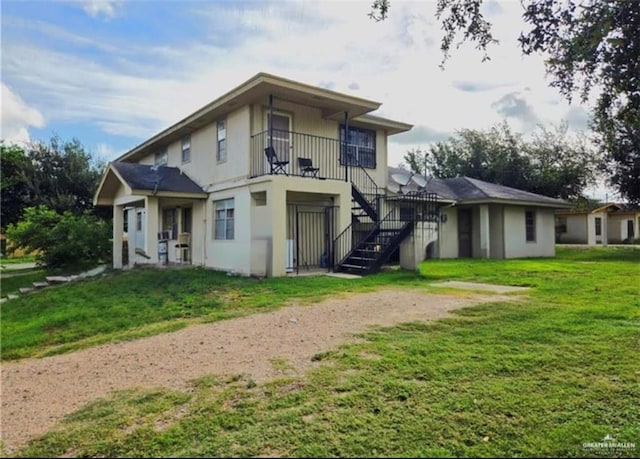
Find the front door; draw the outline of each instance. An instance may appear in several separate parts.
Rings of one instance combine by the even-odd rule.
[[[291,151],[292,147],[291,136],[291,116],[284,114],[274,113],[272,116],[272,130],[269,129],[269,115],[267,112],[267,130],[272,134],[271,143],[279,161],[290,161],[284,168],[289,174],[291,165]],[[267,169],[271,168],[268,163],[267,163]],[[269,144],[269,140],[267,137],[267,147]]]
[[[144,250],[145,248],[146,217],[146,210],[143,208],[136,209],[135,228],[135,247]]]
[[[468,258],[472,257],[472,209],[458,209],[458,233],[459,255],[460,258]]]

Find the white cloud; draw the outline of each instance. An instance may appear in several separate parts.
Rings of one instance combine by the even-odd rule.
[[[502,2],[492,4],[491,12],[495,35],[502,43],[489,49],[491,61],[481,64],[481,53],[468,44],[454,51],[443,72],[439,67],[442,57],[439,47],[441,32],[434,15],[436,2],[405,2],[394,0],[389,19],[378,23],[367,18],[370,1],[342,2],[275,2],[271,3],[185,2],[181,8],[193,8],[192,23],[205,31],[200,37],[190,35],[180,41],[159,40],[153,47],[142,47],[132,37],[114,36],[107,40],[89,36],[65,35],[50,27],[49,32],[56,39],[97,48],[108,55],[108,61],[95,62],[89,53],[75,54],[24,43],[9,43],[3,51],[3,72],[18,81],[30,100],[38,100],[39,108],[49,120],[92,123],[107,133],[142,140],[184,117],[262,70],[311,84],[331,85],[332,89],[383,102],[381,115],[416,125],[425,133],[447,134],[461,128],[484,129],[501,121],[503,116],[490,105],[510,94],[519,94],[518,102],[529,110],[529,129],[533,120],[558,123],[568,112],[568,106],[546,82],[543,61],[537,56],[522,57],[516,41],[522,27],[520,2]],[[111,17],[117,13],[119,2],[87,2],[82,3],[89,14]],[[389,163],[398,164],[408,149],[419,146],[406,143],[411,136],[399,142],[389,142]],[[422,142],[436,136],[413,136]]]
[[[30,142],[29,127],[42,127],[44,124],[44,119],[41,113],[37,109],[32,107],[25,103],[19,95],[13,91],[6,85],[2,82],[2,139],[9,142],[20,143],[25,143]]]
[[[117,15],[118,9],[122,6],[123,0],[78,0],[82,5],[83,10],[91,17],[95,18],[103,16],[107,19],[112,19]]]

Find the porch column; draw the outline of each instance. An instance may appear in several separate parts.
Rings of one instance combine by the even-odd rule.
[[[158,242],[159,220],[159,205],[158,198],[150,196],[145,197],[146,219],[145,252],[150,257],[149,262],[152,263],[158,263]]]
[[[128,267],[132,269],[135,265],[136,255],[135,251],[136,247],[136,212],[135,207],[129,207],[127,212],[128,222],[128,245]]]
[[[480,218],[479,226],[480,236],[480,258],[490,258],[490,229],[489,208],[488,204],[480,206],[479,210]]]
[[[272,238],[271,245],[271,259],[267,266],[271,272],[267,274],[274,277],[286,275],[286,240],[287,236],[286,191],[284,187],[272,182],[271,188],[267,190],[267,201],[271,209],[271,234]]]
[[[601,228],[602,246],[604,247],[608,245],[608,212],[606,211],[602,213]]]
[[[112,239],[113,269],[123,269],[122,255],[124,212],[123,206],[114,204],[113,209],[113,235]]]

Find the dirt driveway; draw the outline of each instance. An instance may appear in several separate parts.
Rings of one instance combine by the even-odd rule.
[[[3,455],[10,455],[27,442],[49,430],[66,415],[113,391],[136,387],[165,387],[184,390],[191,379],[208,374],[230,375],[241,374],[249,375],[258,382],[282,374],[271,364],[272,359],[285,359],[297,374],[302,374],[313,365],[311,358],[314,354],[332,349],[342,343],[355,340],[352,334],[364,331],[371,326],[388,326],[411,321],[429,321],[447,316],[450,311],[482,302],[515,299],[507,296],[465,293],[461,296],[428,294],[424,292],[408,290],[382,290],[372,293],[338,296],[308,306],[292,305],[270,312],[208,324],[192,326],[179,331],[128,342],[104,345],[68,354],[39,359],[30,359],[2,364],[2,395],[1,410]]]

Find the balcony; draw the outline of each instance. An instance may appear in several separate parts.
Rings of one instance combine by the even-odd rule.
[[[263,131],[251,137],[250,176],[255,177],[267,175],[282,175],[346,181],[355,181],[356,176],[366,174],[366,170],[362,166],[375,169],[376,165],[375,149],[350,144],[346,145],[338,139],[322,137],[296,132],[273,129],[270,142],[269,131]],[[275,165],[269,162],[264,150],[270,145],[272,146],[279,164]],[[310,160],[317,173],[308,173],[300,163],[299,158]]]

